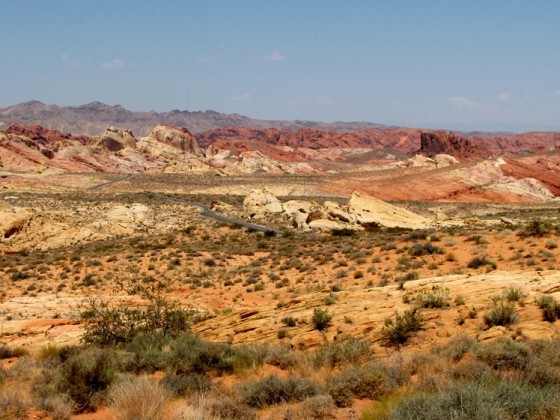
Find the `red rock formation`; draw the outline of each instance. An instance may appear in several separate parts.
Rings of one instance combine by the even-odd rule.
[[[560,155],[541,155],[518,159],[507,159],[507,164],[501,166],[502,172],[506,175],[519,179],[524,178],[534,178],[540,181],[556,196],[560,196]]]
[[[157,125],[150,133],[148,136],[158,141],[169,145],[181,150],[185,153],[189,153],[202,158],[203,153],[199,146],[197,141],[190,131],[185,128],[177,128],[167,125]]]
[[[197,135],[197,139],[203,148],[218,141],[249,140],[297,148],[301,147],[313,149],[338,148],[368,148],[377,149],[393,147],[405,152],[412,152],[418,149],[420,142],[420,130],[403,128],[382,130],[366,130],[346,132],[330,131],[307,128],[298,130],[257,129],[245,127],[227,127],[208,131]]]
[[[421,145],[418,153],[431,157],[433,157],[438,154],[447,154],[459,158],[467,159],[469,158],[484,157],[488,155],[489,151],[485,144],[468,139],[451,132],[439,131],[434,132],[425,132],[421,133],[420,140]]]
[[[6,133],[25,137],[43,144],[53,144],[58,141],[65,140],[75,140],[85,145],[90,143],[91,141],[90,137],[81,135],[82,136],[74,136],[68,133],[63,133],[56,130],[51,130],[44,128],[39,125],[24,126],[16,124],[7,127]]]

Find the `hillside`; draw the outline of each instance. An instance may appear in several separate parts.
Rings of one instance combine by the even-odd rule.
[[[91,136],[101,134],[106,127],[113,126],[124,127],[133,131],[136,136],[146,136],[157,124],[167,124],[179,127],[188,127],[194,134],[221,127],[232,126],[242,126],[258,128],[271,128],[296,130],[309,127],[328,130],[342,131],[347,130],[382,129],[386,126],[365,122],[340,122],[326,123],[307,121],[291,121],[259,120],[236,114],[225,114],[213,111],[187,111],[175,110],[159,113],[154,111],[142,112],[136,112],[128,110],[119,105],[108,105],[97,101],[79,106],[68,106],[48,105],[38,101],[30,101],[8,107],[0,110],[0,130],[12,124],[32,125],[37,124],[50,129]]]

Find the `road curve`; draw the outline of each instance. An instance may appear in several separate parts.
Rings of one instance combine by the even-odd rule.
[[[133,174],[129,173],[115,180],[99,184],[96,185],[90,188],[90,190],[98,190],[113,184],[123,181],[132,177],[133,177]]]
[[[172,198],[162,195],[150,192],[146,193],[153,199],[171,202],[183,205],[194,206],[198,207],[202,210],[199,213],[200,216],[212,219],[220,222],[240,226],[252,230],[282,236],[284,232],[259,225],[236,219],[228,217],[213,211],[207,204]],[[122,177],[115,180],[96,185],[90,188],[90,190],[99,190],[108,186],[131,178],[134,175],[129,173]]]
[[[150,196],[159,200],[172,202],[179,204],[199,207],[201,210],[199,213],[200,216],[210,218],[220,222],[244,227],[248,229],[272,234],[282,236],[284,232],[259,225],[225,216],[210,209],[208,205],[201,203],[176,199],[165,196],[152,193],[149,193]]]

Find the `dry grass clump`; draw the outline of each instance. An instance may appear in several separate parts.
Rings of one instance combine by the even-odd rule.
[[[156,381],[140,377],[127,377],[112,385],[108,393],[109,406],[112,408],[117,420],[162,420],[167,418],[166,407],[171,395],[163,386],[159,385]]]

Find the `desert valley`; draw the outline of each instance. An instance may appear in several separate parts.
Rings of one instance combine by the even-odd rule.
[[[100,419],[127,418],[217,419],[226,418],[299,419],[557,418],[559,408],[560,222],[560,132],[531,132],[520,134],[429,130],[362,123],[314,123],[303,121],[266,121],[212,112],[137,113],[97,102],[79,107],[60,107],[35,101],[0,109],[0,302],[1,327],[0,408],[5,418]]]

